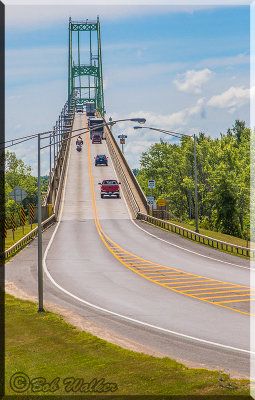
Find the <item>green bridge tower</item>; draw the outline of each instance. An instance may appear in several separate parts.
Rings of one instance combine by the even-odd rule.
[[[102,65],[101,44],[100,27],[99,16],[96,21],[91,21],[87,20],[83,21],[73,21],[69,17],[69,52],[68,75],[68,98],[69,108],[73,98],[75,101],[75,105],[80,104],[84,105],[88,102],[94,102],[97,110],[99,110],[102,115],[104,115],[104,105],[103,82]],[[77,31],[77,34],[72,33]]]

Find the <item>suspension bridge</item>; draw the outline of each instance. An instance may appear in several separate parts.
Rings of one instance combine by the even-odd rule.
[[[43,221],[43,227],[50,226],[33,241],[25,250],[17,254],[6,270],[6,281],[17,282],[23,290],[36,294],[39,288],[39,309],[43,310],[43,300],[66,307],[118,334],[124,338],[144,345],[156,352],[202,366],[225,369],[244,376],[249,376],[250,344],[250,319],[254,317],[251,303],[255,300],[254,288],[250,288],[250,271],[249,260],[218,251],[214,247],[231,252],[231,245],[205,237],[150,215],[146,197],[131,169],[112,132],[111,126],[119,121],[106,122],[105,115],[100,22],[98,17],[95,21],[69,21],[68,78],[68,97],[52,131],[40,137],[39,150],[47,146],[50,150],[50,177],[48,190],[42,201],[42,207],[52,206],[53,214]],[[94,128],[90,126],[86,108],[87,103],[93,103],[96,118],[101,119],[102,142],[94,145],[90,138]],[[114,179],[121,183],[120,198],[101,198],[99,184],[106,179]],[[95,157],[99,154],[105,154],[108,158],[108,166],[95,166]],[[84,143],[81,152],[76,152],[75,140],[81,134]],[[39,275],[35,264],[38,240],[41,242],[39,261]],[[236,246],[239,254],[250,255],[251,249]],[[212,247],[201,246],[198,242],[211,245]],[[42,217],[38,205],[38,219]],[[45,137],[49,142],[43,145]]]

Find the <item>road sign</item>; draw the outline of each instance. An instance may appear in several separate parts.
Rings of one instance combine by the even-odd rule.
[[[19,203],[27,197],[27,194],[18,184],[11,192],[9,195],[15,202]]]
[[[21,225],[25,225],[25,209],[22,207],[20,211],[20,221]]]
[[[31,229],[32,231],[32,226],[34,218],[34,204],[31,203],[29,209],[30,219]]]
[[[151,206],[153,206],[154,202],[154,197],[152,196],[148,196],[147,199],[147,204]]]
[[[6,239],[7,235],[7,221],[5,218],[3,221],[3,235]]]
[[[127,136],[122,134],[123,135],[118,135],[118,138],[123,139],[127,138]]]
[[[34,219],[34,204],[30,204],[30,220],[33,221]]]
[[[162,207],[165,206],[165,199],[158,199],[158,206]]]
[[[125,139],[121,139],[120,142],[121,144],[125,144]]]
[[[11,223],[12,231],[14,232],[16,227],[15,226],[15,218],[14,213],[11,213]]]
[[[155,180],[148,180],[148,188],[153,189],[155,188]]]

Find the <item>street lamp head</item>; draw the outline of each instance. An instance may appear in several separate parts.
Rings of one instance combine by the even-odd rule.
[[[145,118],[132,118],[131,121],[141,123],[139,124],[143,124],[147,121],[146,120]]]
[[[143,127],[138,126],[134,126],[133,129],[142,129]]]

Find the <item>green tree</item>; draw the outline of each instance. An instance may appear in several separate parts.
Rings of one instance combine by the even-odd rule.
[[[196,138],[198,183],[198,199],[200,223],[206,228],[219,230],[225,233],[245,237],[246,224],[249,222],[250,210],[250,129],[246,128],[244,121],[236,120],[232,128],[227,130],[225,135],[221,133],[219,138],[213,139],[202,131]],[[142,154],[140,161],[141,167],[137,175],[138,181],[147,195],[150,193],[147,184],[148,179],[152,178],[156,180],[156,188],[154,192],[155,198],[164,197],[168,201],[171,212],[179,218],[186,221],[189,217],[189,200],[191,192],[191,201],[192,219],[194,215],[194,140],[190,137],[181,137],[179,144],[170,144],[162,141],[151,146],[147,151]]]
[[[10,216],[10,213],[15,211],[15,201],[11,199],[9,195],[12,190],[18,185],[27,192],[27,196],[22,202],[22,204],[16,204],[16,210],[19,212],[20,207],[23,206],[27,209],[30,203],[37,204],[37,179],[31,175],[31,167],[26,165],[22,160],[18,159],[15,153],[7,152],[5,155],[4,163],[5,165],[5,203],[6,215],[9,220]]]

